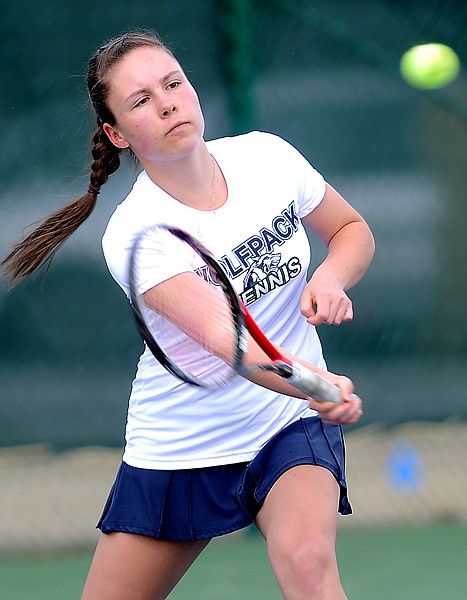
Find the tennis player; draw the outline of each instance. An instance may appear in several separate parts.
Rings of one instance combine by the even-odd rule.
[[[335,550],[337,515],[352,513],[347,493],[341,425],[357,423],[363,411],[350,380],[327,372],[316,327],[322,323],[338,325],[353,318],[353,308],[346,291],[360,280],[372,260],[374,241],[365,221],[291,144],[274,135],[260,132],[205,142],[204,119],[196,93],[174,55],[155,34],[137,32],[108,41],[89,61],[88,90],[97,118],[92,153],[94,159],[88,192],[50,217],[16,247],[5,260],[6,269],[16,280],[36,270],[91,213],[102,185],[119,168],[121,152],[130,152],[143,167],[131,191],[112,215],[103,239],[104,256],[115,280],[128,295],[128,255],[135,233],[149,223],[173,223],[197,236],[226,266],[230,278],[264,333],[288,353],[304,359],[342,390],[343,402],[338,405],[280,394],[273,383],[263,388],[239,376],[222,390],[191,387],[164,370],[147,350],[140,359],[130,398],[123,459],[98,526],[102,531],[82,596],[83,600],[153,600],[165,598],[212,538],[255,524],[267,541],[268,555],[284,599],[345,599],[339,576]],[[173,297],[196,310],[196,289],[185,284],[184,264],[161,248],[145,298],[157,309],[159,297]],[[304,226],[313,229],[327,248],[327,256],[306,282],[311,250]]]

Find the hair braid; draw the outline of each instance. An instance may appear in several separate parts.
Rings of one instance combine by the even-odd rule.
[[[108,179],[113,173],[117,171],[120,165],[120,157],[121,149],[114,146],[105,133],[102,126],[99,125],[92,138],[93,143],[92,154],[94,161],[91,167],[91,174],[90,179],[91,185],[98,189],[105,184]]]
[[[143,46],[153,46],[162,48],[172,55],[171,51],[163,44],[157,34],[150,32],[136,32],[126,34],[110,41],[99,49],[91,58],[88,65],[87,85],[91,103],[97,118],[97,128],[92,138],[92,162],[89,188],[85,194],[52,214],[24,239],[15,245],[9,255],[0,263],[4,268],[4,274],[10,275],[13,283],[32,273],[47,261],[51,259],[67,238],[87,219],[94,209],[100,189],[120,166],[120,154],[122,150],[113,145],[103,130],[103,123],[115,124],[115,119],[108,105],[109,83],[106,78],[110,69],[131,50]]]
[[[23,240],[15,245],[10,253],[1,263],[5,267],[4,272],[10,276],[13,282],[31,274],[48,260],[52,259],[56,252],[70,235],[76,231],[92,212],[95,207],[97,198],[100,188],[120,166],[120,149],[114,146],[103,131],[102,126],[99,126],[94,135],[92,153],[94,160],[90,180],[91,185],[85,194],[52,214],[30,234]]]

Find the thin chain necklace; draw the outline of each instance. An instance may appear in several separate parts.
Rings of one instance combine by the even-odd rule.
[[[216,170],[217,164],[213,156],[211,154],[212,166],[212,184],[211,205],[207,211],[200,212],[199,214],[207,214],[209,211],[212,215],[216,215],[216,208],[215,210],[217,200],[216,195]],[[203,238],[204,222],[199,221],[196,225],[196,235],[201,241]]]
[[[216,174],[217,168],[217,164],[213,156],[211,154],[212,166],[212,185],[211,204],[208,210],[215,210],[216,202],[217,202],[216,191],[216,187],[217,179]],[[184,203],[177,198],[175,198],[179,203],[184,204]]]

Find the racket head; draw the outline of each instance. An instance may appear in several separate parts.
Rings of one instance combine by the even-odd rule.
[[[240,371],[245,344],[245,327],[244,316],[240,300],[220,263],[202,243],[189,233],[177,227],[164,224],[157,224],[145,228],[139,232],[131,249],[129,265],[129,282],[131,307],[138,330],[146,345],[158,362],[168,371],[182,381],[197,386],[217,388],[225,385]],[[232,350],[232,361],[227,364],[193,339],[190,330],[190,307],[184,308],[186,314],[176,314],[179,327],[147,306],[141,294],[142,273],[151,269],[151,252],[157,256],[157,248],[168,243],[174,257],[174,253],[188,257],[194,272],[215,287],[224,304],[228,322],[224,325]],[[203,325],[205,331],[201,332],[201,337],[208,337],[217,325],[209,317]],[[170,254],[163,256],[162,260],[169,260]]]

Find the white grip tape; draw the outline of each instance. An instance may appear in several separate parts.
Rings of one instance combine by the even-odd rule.
[[[338,404],[342,403],[342,398],[341,391],[333,384],[316,373],[297,363],[293,363],[293,368],[292,375],[287,378],[287,382],[310,397],[317,401],[329,401]]]

